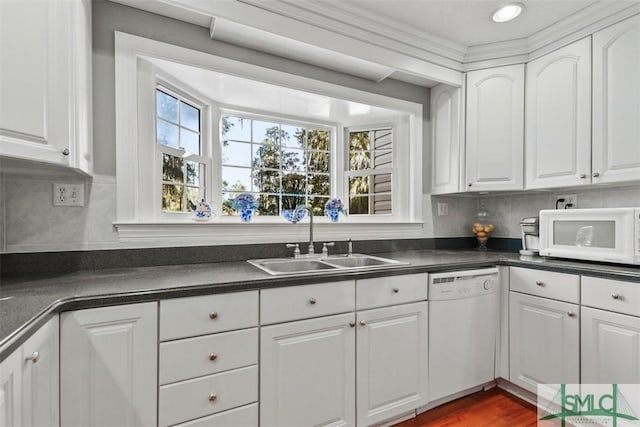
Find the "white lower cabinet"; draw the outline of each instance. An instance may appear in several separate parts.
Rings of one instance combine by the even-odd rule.
[[[260,423],[261,427],[274,426],[355,426],[355,420],[355,314],[350,313],[263,327],[261,331]]]
[[[427,379],[428,359],[427,351],[428,341],[428,307],[426,302],[415,303],[357,312],[357,426],[372,425],[426,404],[428,387]]]
[[[579,382],[579,305],[523,294],[511,291],[510,299],[510,382],[536,394],[537,385],[547,383],[555,384],[566,383],[574,384]]]
[[[98,425],[127,426],[156,426],[157,402],[157,377],[158,327],[157,302],[145,303],[88,309],[62,313],[60,319],[61,424],[65,426],[94,426]]]
[[[60,426],[59,411],[59,338],[58,319],[56,315],[0,364],[0,426],[4,427],[25,426]]]

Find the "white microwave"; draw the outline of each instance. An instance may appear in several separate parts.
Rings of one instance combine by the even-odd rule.
[[[628,207],[626,208],[569,209],[561,210],[541,210],[539,218],[540,246],[540,255],[554,257],[627,264],[640,264],[640,207]]]

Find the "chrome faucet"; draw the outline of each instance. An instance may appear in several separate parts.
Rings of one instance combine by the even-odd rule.
[[[294,210],[292,216],[292,223],[295,224],[299,221],[297,220],[299,211],[306,210],[309,214],[310,219],[309,236],[309,241],[308,254],[311,255],[315,254],[313,239],[313,214],[312,209],[306,206],[302,205],[298,205]]]

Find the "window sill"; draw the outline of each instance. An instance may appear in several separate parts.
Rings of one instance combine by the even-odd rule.
[[[220,218],[204,222],[192,220],[186,221],[146,222],[114,222],[121,242],[136,242],[149,241],[179,244],[228,244],[289,242],[308,240],[310,222],[306,219],[295,225],[278,218],[264,218],[243,224],[238,217]],[[361,240],[373,240],[399,238],[417,238],[422,232],[423,222],[376,222],[351,220],[332,223],[325,218],[318,218],[314,223],[315,241],[329,241],[349,238]]]

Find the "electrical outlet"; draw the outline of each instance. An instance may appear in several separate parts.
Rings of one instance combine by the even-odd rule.
[[[53,186],[53,206],[84,206],[84,184],[67,184],[55,183]]]
[[[448,214],[448,204],[446,203],[437,203],[437,215],[440,216],[447,216]]]
[[[556,195],[556,209],[574,209],[578,207],[577,200],[577,194],[568,194],[564,195]],[[559,201],[562,200],[564,201]]]

